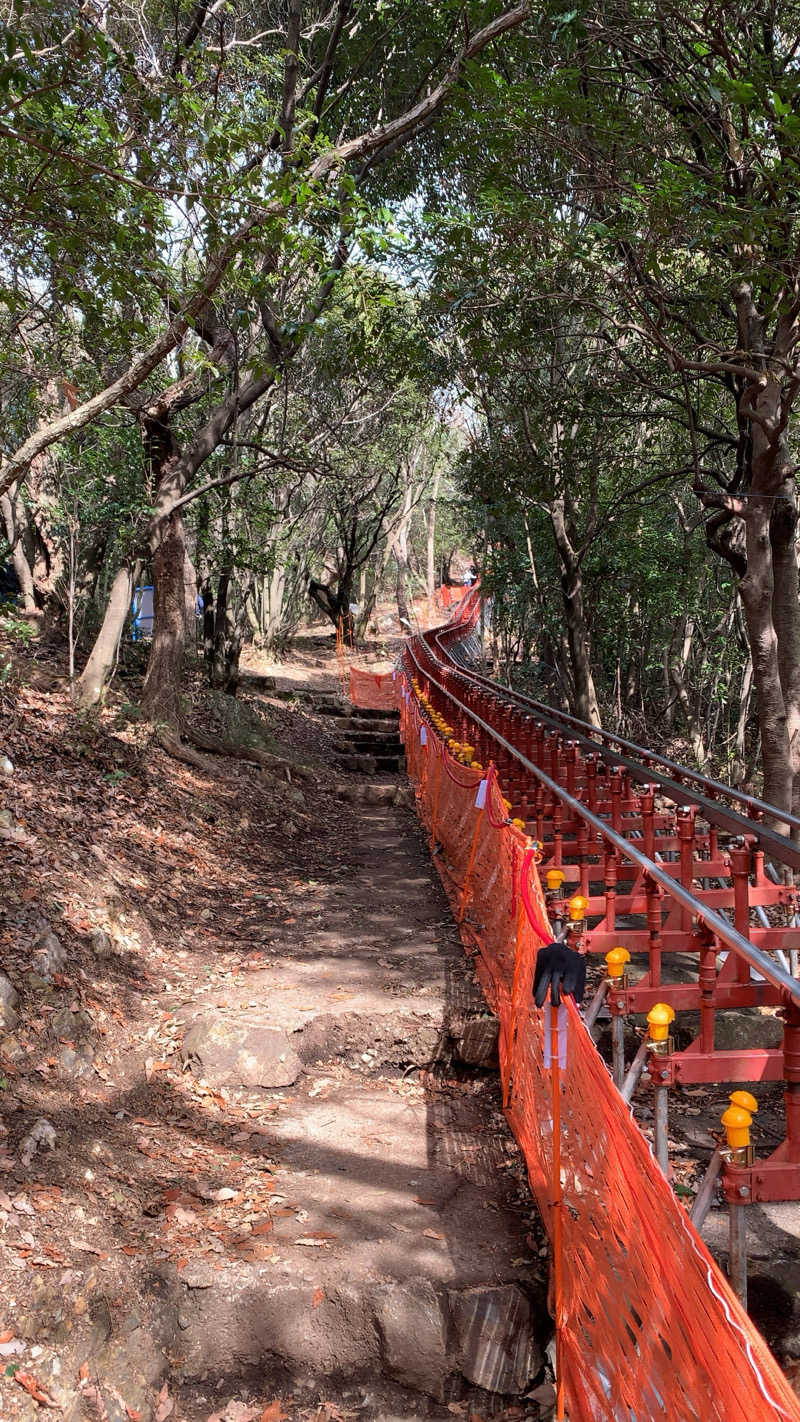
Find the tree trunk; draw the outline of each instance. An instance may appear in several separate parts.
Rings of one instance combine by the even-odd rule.
[[[563,499],[556,499],[550,508],[550,516],[556,545],[561,563],[561,584],[573,686],[573,713],[585,721],[599,727],[601,722],[590,660],[580,561],[567,531]]]
[[[426,546],[426,592],[428,607],[428,624],[432,625],[435,591],[435,536],[438,492],[442,473],[438,470],[434,477],[430,502],[427,511]]]
[[[778,669],[783,696],[793,780],[791,807],[793,814],[800,813],[800,589],[798,585],[797,539],[797,512],[793,484],[785,489],[785,496],[774,501],[770,527],[773,573],[772,615],[778,640]]]
[[[163,419],[147,419],[145,423],[145,449],[156,486],[155,509],[148,530],[148,542],[153,580],[153,633],[150,655],[142,693],[142,709],[151,721],[164,723],[175,731],[180,723],[180,700],[185,641],[185,595],[184,572],[186,552],[183,514],[172,506],[183,492],[184,480],[180,465],[178,449],[167,414]]]
[[[786,714],[778,662],[778,641],[772,615],[774,585],[769,536],[769,510],[754,500],[746,518],[747,572],[739,585],[753,664],[753,678],[757,696],[764,779],[763,797],[779,809],[789,810],[792,803],[793,774]]]
[[[192,651],[196,648],[197,602],[197,591],[198,587],[196,571],[187,550],[185,550],[184,565],[184,608],[186,643],[187,647]]]
[[[408,571],[408,561],[404,551],[395,546],[394,555],[396,567],[395,592],[398,616],[401,632],[410,634],[412,630],[411,616],[408,603],[406,582]]]
[[[752,696],[753,666],[749,656],[744,668],[740,690],[735,746],[737,761],[741,767],[741,774],[744,775],[746,754],[746,736]]]
[[[26,555],[20,530],[17,525],[13,501],[7,493],[0,496],[0,507],[6,531],[6,536],[9,543],[13,566],[19,583],[22,600],[22,610],[25,616],[36,617],[38,613],[35,595],[33,574]]]
[[[98,704],[101,700],[116,660],[118,649],[131,604],[133,588],[139,573],[139,566],[126,562],[121,565],[114,576],[103,620],[86,664],[75,686],[75,700],[78,705],[85,708]]]
[[[352,583],[347,579],[335,587],[331,585],[323,584],[313,579],[309,579],[308,584],[309,595],[316,605],[337,629],[341,623],[344,637],[348,644],[352,644],[352,617],[349,611],[352,600]]]
[[[180,723],[180,699],[185,642],[184,559],[185,547],[183,518],[178,510],[170,516],[168,528],[153,557],[152,564],[154,595],[153,603],[154,611],[153,636],[142,696],[142,708],[151,721],[163,723],[174,729]]]
[[[664,649],[662,666],[664,694],[664,730],[667,735],[671,735],[674,727],[675,713],[675,699],[673,695],[669,672],[674,636],[673,640]]]
[[[562,580],[563,595],[574,690],[574,712],[580,719],[599,727],[601,722],[589,656],[582,587],[582,581],[578,573]]]
[[[273,568],[268,585],[268,609],[266,621],[266,644],[270,651],[280,651],[284,598],[286,586],[286,564],[280,563]]]
[[[229,569],[220,574],[217,590],[213,645],[213,653],[209,669],[209,679],[211,687],[222,688],[227,678],[226,648],[228,625],[228,598],[231,574]]]
[[[214,596],[210,581],[208,579],[203,586],[202,592],[203,600],[203,654],[207,667],[209,667],[213,656],[215,615],[214,614]]]
[[[695,624],[693,617],[685,616],[678,622],[670,645],[668,663],[668,672],[673,702],[680,705],[694,755],[698,765],[702,768],[707,758],[707,753],[701,724],[692,705],[685,678],[694,635]]]

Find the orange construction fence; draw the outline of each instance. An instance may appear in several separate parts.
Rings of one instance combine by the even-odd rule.
[[[442,606],[445,608],[457,604],[463,597],[468,589],[464,586],[458,586],[442,584],[439,590]]]
[[[800,1401],[708,1251],[660,1169],[571,1000],[559,1010],[535,1008],[532,987],[537,951],[551,936],[534,847],[520,822],[511,822],[494,770],[474,767],[471,748],[458,745],[415,683],[398,675],[402,735],[420,817],[438,850],[435,861],[489,1003],[499,1017],[501,1074],[507,1118],[525,1154],[530,1181],[552,1244],[559,1398],[557,1415],[579,1422],[761,1422],[780,1418],[800,1422]]]
[[[349,693],[352,704],[356,707],[368,709],[396,710],[399,703],[399,673],[393,672],[378,674],[365,671],[351,666],[349,680]]]

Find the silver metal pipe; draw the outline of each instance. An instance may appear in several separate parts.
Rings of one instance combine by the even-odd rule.
[[[729,1252],[728,1273],[731,1285],[746,1310],[747,1307],[747,1255],[746,1204],[730,1204],[729,1209]]]
[[[690,1221],[699,1232],[702,1228],[704,1222],[712,1203],[716,1184],[722,1169],[723,1160],[722,1151],[718,1147],[714,1150],[690,1212]]]
[[[621,1097],[629,1104],[643,1073],[650,1051],[650,1045],[646,1036],[641,1043],[632,1063],[625,1076],[621,1088]]]
[[[589,1030],[594,1025],[607,996],[609,988],[608,978],[604,978],[596,990],[587,1009],[583,1015],[584,1021]]]
[[[660,765],[684,779],[692,781],[703,789],[709,789],[745,807],[751,815],[760,814],[775,817],[792,828],[800,829],[800,818],[723,783],[718,782],[655,752],[647,751],[622,737],[606,731],[558,709],[538,702],[520,693],[514,693],[514,700],[530,707],[540,718],[571,728],[599,746],[610,749],[613,744],[637,755],[646,754],[651,764],[648,769]],[[434,635],[439,649],[450,661],[453,655],[440,642],[441,633]],[[757,820],[751,827],[750,832],[758,833],[761,827]],[[481,680],[491,683],[489,678],[482,676]],[[661,778],[654,772],[653,778],[657,780]]]
[[[656,1084],[655,1089],[654,1124],[654,1150],[657,1161],[665,1176],[668,1174],[669,1161],[668,1146],[668,1086]]]
[[[624,1030],[625,1024],[623,1016],[616,1014],[612,1016],[612,1073],[614,1082],[618,1089],[622,1088],[625,1076],[624,1043]]]

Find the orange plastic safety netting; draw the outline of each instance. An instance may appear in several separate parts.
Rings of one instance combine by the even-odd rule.
[[[366,709],[397,710],[399,697],[399,681],[397,672],[378,674],[351,667],[349,681],[350,700],[354,706]]]
[[[554,1098],[553,1071],[545,1064],[544,1015],[533,1004],[532,986],[536,952],[551,937],[534,852],[524,833],[511,822],[494,773],[473,769],[448,751],[412,685],[404,678],[401,685],[401,728],[420,817],[440,848],[435,860],[467,946],[477,950],[475,964],[487,998],[499,1018],[501,1072],[507,1117],[525,1155],[531,1183],[551,1240],[562,1238],[555,1265],[561,1276],[556,1299],[559,1363],[569,1422],[661,1422],[762,1422],[776,1418],[800,1420],[800,1402],[707,1250],[656,1163],[572,1002],[562,1014],[562,1053]],[[554,1206],[554,1145],[559,1155],[562,1204]],[[560,1114],[560,1132],[552,1130],[556,1103]]]

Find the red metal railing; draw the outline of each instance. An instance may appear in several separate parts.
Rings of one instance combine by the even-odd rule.
[[[565,912],[564,894],[575,888],[587,899],[585,948],[598,955],[618,945],[646,956],[646,971],[635,981],[620,980],[606,999],[617,1028],[627,1014],[645,1011],[664,1000],[679,1013],[693,1010],[700,1013],[700,1034],[687,1048],[659,1057],[659,1085],[686,1082],[784,1080],[787,1139],[767,1161],[756,1162],[745,1179],[739,1167],[728,1167],[726,1179],[759,1200],[800,1198],[800,984],[788,967],[800,947],[797,890],[768,876],[766,856],[790,867],[799,862],[798,847],[785,837],[691,786],[700,778],[686,771],[687,783],[678,782],[670,761],[671,778],[659,775],[655,784],[645,779],[647,752],[635,747],[640,757],[634,768],[598,747],[591,734],[568,738],[494,682],[456,664],[447,652],[477,621],[478,591],[472,591],[449,626],[415,639],[405,650],[406,667],[484,765],[493,760],[512,810],[542,845],[546,864],[564,871],[564,891],[551,902],[551,916]],[[784,1020],[782,1046],[724,1051],[714,1047],[716,1014],[738,1007],[782,1008]],[[678,953],[697,973],[696,980],[675,983],[664,979],[664,955]],[[770,807],[731,791],[735,802],[768,814]]]

